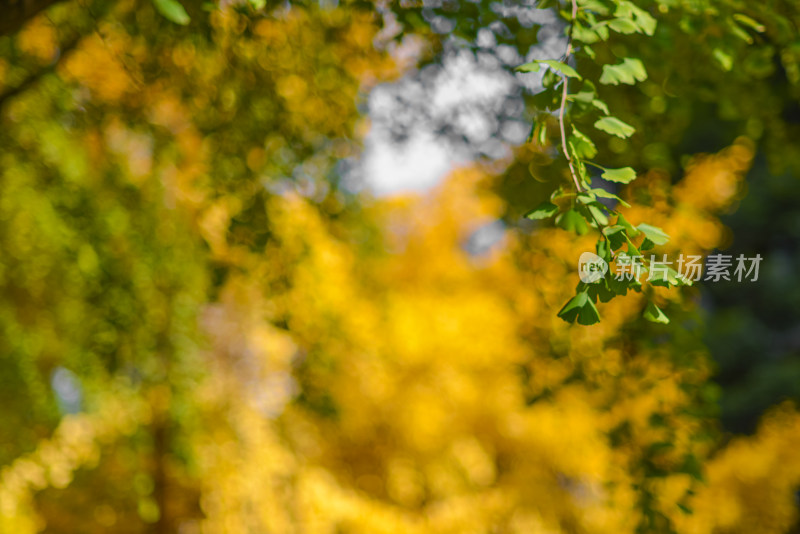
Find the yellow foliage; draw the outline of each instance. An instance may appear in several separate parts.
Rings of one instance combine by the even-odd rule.
[[[260,335],[262,351],[286,363],[287,349],[296,351],[292,359],[306,371],[294,374],[306,399],[264,419],[254,400],[235,402],[233,392],[217,392],[227,405],[230,437],[208,441],[206,479],[215,483],[205,488],[203,532],[440,532],[634,532],[642,483],[656,493],[656,507],[682,527],[679,532],[719,532],[751,513],[765,514],[755,525],[774,523],[785,528],[789,523],[795,470],[774,480],[781,463],[775,453],[792,456],[791,437],[776,430],[786,426],[768,422],[752,446],[731,444],[705,467],[710,486],[699,485],[677,468],[687,452],[705,458],[711,445],[694,438],[705,422],[680,414],[694,403],[682,384],[702,382],[709,374],[703,353],[696,354],[696,365],[682,368],[656,348],[631,353],[615,344],[617,332],[636,312],[637,295],[600,307],[605,319],[598,326],[574,328],[552,318],[554,307],[570,293],[577,247],[559,230],[542,229],[529,236],[511,234],[486,258],[474,258],[461,246],[470,232],[499,214],[500,205],[484,186],[488,178],[476,168],[458,171],[430,198],[392,198],[374,204],[370,213],[384,225],[388,253],[365,256],[338,237],[308,201],[293,195],[275,198],[269,208],[278,234],[253,282],[270,288],[276,279],[290,278],[285,293],[264,295],[262,320],[286,320],[286,334]],[[735,199],[735,187],[712,203],[692,189],[704,186],[703,172],[715,172],[738,184],[744,169],[728,152],[699,159],[676,189],[683,196],[630,212],[631,220],[669,219],[677,210],[696,219],[715,221],[710,213]],[[637,474],[634,459],[649,446],[669,442],[669,449],[651,459],[668,473],[648,482]],[[611,445],[608,433],[625,422],[631,437],[624,446]],[[707,249],[688,234],[674,231],[676,248]],[[751,501],[744,487],[757,491],[768,483],[775,497]],[[757,471],[739,489],[727,479],[747,468]],[[255,285],[230,303],[251,308]],[[246,344],[255,334],[215,332]],[[726,498],[735,511],[719,513],[717,501]],[[650,424],[655,413],[671,422],[661,427]],[[569,381],[578,368],[586,375],[581,381]],[[240,379],[228,383],[242,398]],[[688,517],[677,504],[697,510]],[[787,507],[769,505],[779,496]],[[646,178],[644,187],[657,187],[658,182]],[[525,399],[538,395],[538,400],[528,407]]]
[[[785,533],[797,518],[792,493],[800,480],[800,416],[787,406],[766,417],[757,435],[718,446],[708,437],[714,422],[695,413],[711,366],[700,348],[678,356],[654,340],[631,340],[624,333],[641,313],[645,297],[636,293],[599,306],[603,321],[587,328],[567,325],[554,312],[573,294],[579,253],[593,248],[594,236],[577,238],[553,227],[510,231],[484,255],[472,254],[465,245],[476,230],[500,217],[503,202],[491,192],[492,175],[478,167],[458,170],[430,196],[382,199],[364,208],[364,222],[378,236],[372,241],[320,212],[320,205],[293,190],[263,194],[263,182],[299,161],[310,176],[324,173],[326,161],[293,155],[296,144],[343,159],[353,153],[347,136],[360,128],[354,103],[359,89],[399,74],[394,60],[371,45],[379,31],[375,19],[342,10],[293,10],[254,22],[230,8],[210,14],[214,45],[206,49],[189,39],[161,44],[153,66],[166,72],[158,81],[142,82],[148,43],[111,24],[83,41],[60,68],[61,77],[87,90],[93,104],[111,110],[94,127],[74,136],[86,146],[85,156],[75,156],[68,178],[79,184],[103,182],[97,169],[108,163],[138,195],[176,215],[155,225],[156,238],[172,244],[195,239],[207,246],[202,260],[229,270],[199,314],[205,343],[191,354],[201,365],[184,394],[201,421],[189,425],[185,466],[154,444],[132,446],[137,431],[152,438],[176,405],[167,363],[158,384],[113,386],[96,395],[94,410],[64,417],[52,435],[0,471],[0,532],[23,534],[42,531],[53,518],[36,500],[48,488],[69,496],[80,473],[133,474],[137,515],[148,526],[170,512],[153,498],[155,484],[131,457],[155,457],[175,499],[196,502],[199,509],[178,517],[180,531],[211,534],[276,533],[633,533],[643,517],[644,497],[682,533]],[[754,147],[739,139],[722,153],[696,158],[678,185],[653,170],[625,192],[634,206],[622,210],[629,222],[660,225],[672,238],[664,253],[702,254],[725,244],[726,232],[716,216],[736,202]],[[265,74],[273,104],[256,111],[278,131],[262,131],[237,164],[253,179],[233,184],[211,171],[216,155],[199,116],[211,106],[226,120],[234,120],[247,95],[228,84],[227,61],[239,62],[245,85],[256,83],[241,64]],[[9,249],[20,258],[31,253],[36,219],[51,212],[25,184],[26,170],[9,159],[6,191],[34,208],[9,218]],[[39,20],[19,37],[23,51],[44,61],[54,54],[53,30]],[[270,235],[264,246],[248,235],[234,236],[233,221],[254,205],[264,209]],[[167,155],[119,110],[126,106],[141,110],[148,125],[172,140]],[[104,529],[123,529],[125,512],[101,503],[91,514]],[[80,271],[98,274],[98,253],[86,242],[75,253]],[[655,291],[659,299],[691,312],[693,291]],[[128,211],[110,213],[107,232],[116,238],[130,223]],[[56,162],[80,153],[68,139],[48,154]],[[135,270],[132,283],[143,286],[163,272]],[[160,327],[174,310],[165,305],[152,320]],[[168,292],[156,285],[150,301],[164,304]],[[112,246],[123,251],[137,246],[119,238]],[[170,332],[168,343],[180,343],[183,332]]]
[[[683,531],[691,534],[712,532],[729,533],[756,533],[773,534],[789,532],[797,520],[798,515],[795,492],[800,482],[800,456],[797,445],[800,438],[800,416],[794,407],[787,403],[774,409],[764,417],[755,436],[735,438],[716,454],[707,465],[708,485],[700,488],[695,500],[695,515],[675,518]]]

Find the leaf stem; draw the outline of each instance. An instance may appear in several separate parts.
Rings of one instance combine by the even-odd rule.
[[[566,104],[568,97],[568,77],[562,73],[563,86],[561,103],[559,111],[559,121],[562,144],[562,150],[568,163],[571,175],[578,192],[583,191],[567,146],[564,116]],[[564,58],[564,63],[566,64],[572,52],[572,29],[574,26],[578,9],[577,0],[572,0],[572,6],[571,23],[568,40],[568,44]]]
[[[605,171],[607,170],[606,168],[602,166],[587,160],[584,160],[584,163]]]

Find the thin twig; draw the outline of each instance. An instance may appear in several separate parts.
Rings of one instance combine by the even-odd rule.
[[[564,116],[566,104],[568,96],[568,77],[562,73],[563,86],[561,103],[559,111],[559,121],[562,144],[562,150],[568,163],[571,175],[578,192],[583,191],[567,146]],[[564,63],[566,64],[572,52],[572,30],[574,27],[578,9],[577,0],[572,0],[572,7],[571,24],[568,39],[568,43],[564,59]]]

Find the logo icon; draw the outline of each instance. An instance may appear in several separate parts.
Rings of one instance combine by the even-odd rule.
[[[588,284],[596,282],[603,278],[608,271],[608,264],[602,257],[590,252],[584,252],[579,259],[579,276],[581,281]]]

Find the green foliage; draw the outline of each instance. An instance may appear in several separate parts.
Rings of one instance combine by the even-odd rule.
[[[563,3],[559,12],[568,24],[567,34],[569,40],[565,55],[557,60],[537,60],[518,67],[521,72],[538,72],[542,64],[550,67],[543,81],[544,90],[534,97],[535,104],[556,114],[561,135],[561,152],[575,193],[566,193],[562,187],[552,194],[551,200],[573,198],[570,202],[548,202],[525,213],[527,218],[542,219],[554,216],[556,226],[581,236],[593,230],[598,234],[596,248],[610,260],[618,250],[622,255],[639,256],[642,252],[667,243],[670,237],[656,226],[645,221],[634,227],[618,213],[597,199],[610,199],[627,206],[618,196],[601,188],[591,188],[592,176],[587,167],[599,170],[599,177],[609,182],[626,185],[635,181],[638,173],[632,165],[608,167],[594,161],[596,157],[608,157],[599,147],[610,146],[611,141],[594,138],[583,125],[590,124],[595,130],[624,142],[636,142],[635,134],[649,135],[611,113],[607,89],[602,99],[596,87],[625,87],[649,82],[648,70],[650,66],[644,56],[633,57],[625,51],[631,47],[615,45],[614,56],[597,53],[599,44],[616,42],[620,34],[626,39],[636,39],[635,47],[645,50],[650,46],[657,46],[656,18],[652,13],[653,7],[666,14],[671,7],[664,5],[641,6],[627,0],[591,1],[570,0]],[[579,319],[578,309],[585,307],[585,297],[576,296],[558,315],[571,323]],[[731,28],[746,28],[751,31],[764,31],[764,26],[748,15],[736,14],[731,19]],[[539,133],[534,139],[543,146],[547,142],[546,127],[548,115],[540,114],[531,130]],[[732,68],[733,57],[718,45],[712,54],[726,71]],[[685,285],[670,267],[665,280],[656,280],[653,284],[669,287]],[[640,283],[622,280],[622,291],[614,291],[602,284],[608,291],[606,298],[632,290],[641,291]],[[663,323],[667,317],[653,305],[645,312],[645,319]],[[579,87],[570,92],[569,81],[579,83]],[[587,311],[581,324],[587,323],[591,313]],[[683,22],[688,23],[691,15],[684,15]],[[647,270],[647,261],[641,267]]]
[[[558,313],[558,316],[569,322],[574,322],[576,319],[578,323],[584,325],[591,325],[597,323],[600,319],[599,313],[592,299],[586,291],[577,293]]]
[[[647,78],[647,74],[644,65],[639,59],[631,58],[625,58],[622,63],[615,65],[604,65],[601,77],[599,78],[600,83],[608,85],[617,85],[621,83],[631,85],[637,82],[644,82]]]
[[[608,181],[626,184],[634,180],[637,176],[635,170],[629,167],[617,169],[604,169],[601,175],[602,178]]]
[[[661,245],[666,244],[669,240],[669,236],[662,231],[661,229],[650,225],[646,223],[642,223],[637,226],[638,230],[645,234],[646,238],[656,245]]]
[[[615,117],[609,117],[603,117],[597,120],[594,124],[595,128],[596,128],[607,133],[624,139],[629,137],[635,133],[635,128],[620,120]]]
[[[532,220],[543,219],[549,218],[558,213],[558,207],[550,202],[544,202],[532,210],[525,214],[525,217]]]
[[[662,310],[653,303],[652,302],[648,302],[643,315],[646,320],[653,322],[663,324],[667,324],[670,322],[668,317],[664,314]]]

